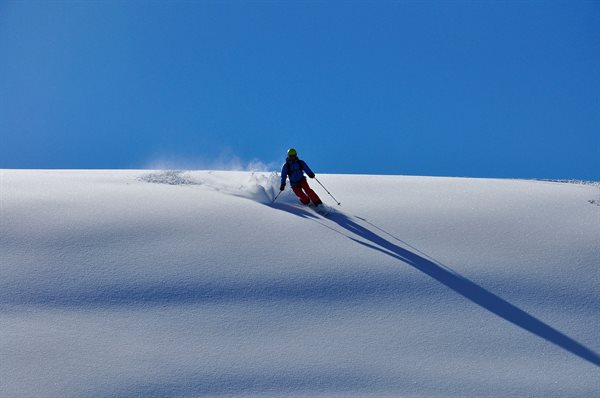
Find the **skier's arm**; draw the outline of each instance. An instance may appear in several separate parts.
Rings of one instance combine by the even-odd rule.
[[[285,188],[287,176],[287,168],[285,163],[282,167],[281,174],[281,179],[280,190],[284,190]]]
[[[303,169],[310,178],[314,178],[315,176],[315,174],[306,163],[302,160],[299,161],[302,163],[302,167]]]

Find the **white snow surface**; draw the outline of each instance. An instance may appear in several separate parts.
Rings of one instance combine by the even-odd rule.
[[[339,208],[315,180],[308,182],[334,211],[326,218],[300,205],[288,189],[271,205],[280,183],[274,173],[203,171],[1,170],[0,175],[0,391],[1,397],[312,397],[485,396],[600,397],[600,198],[598,185],[538,181],[355,175],[316,175],[343,205]]]

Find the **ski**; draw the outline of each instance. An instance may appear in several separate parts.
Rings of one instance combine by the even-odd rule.
[[[327,206],[325,204],[321,204],[318,206],[316,206],[311,203],[307,206],[317,213],[325,217],[329,216],[330,215],[332,210]]]

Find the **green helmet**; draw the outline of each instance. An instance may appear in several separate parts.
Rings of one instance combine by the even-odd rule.
[[[289,150],[288,148],[287,155],[291,157],[292,156],[297,156],[297,152],[294,148],[290,148]]]

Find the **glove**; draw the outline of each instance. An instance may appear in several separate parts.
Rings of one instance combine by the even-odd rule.
[[[284,191],[285,187],[285,185],[281,185],[280,187],[280,191]]]
[[[311,177],[311,179],[315,178],[315,174],[313,173],[308,175],[310,179]]]

